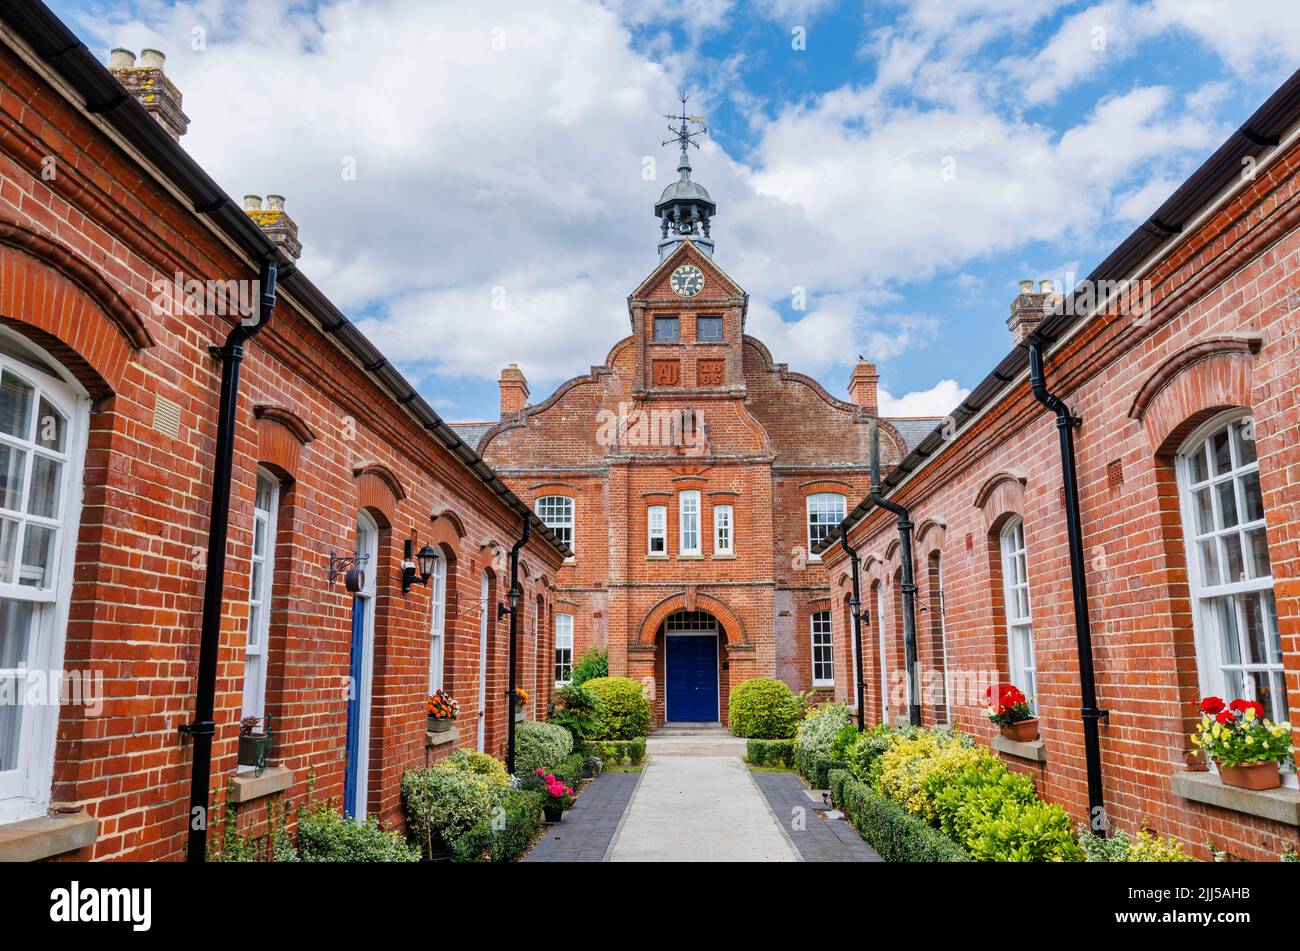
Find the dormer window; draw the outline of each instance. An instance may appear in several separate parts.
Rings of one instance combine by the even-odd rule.
[[[678,317],[655,317],[653,324],[653,342],[658,343],[676,343],[680,341],[679,322]]]
[[[721,316],[699,316],[696,321],[696,336],[698,342],[707,343],[714,343],[723,341],[723,322]]]

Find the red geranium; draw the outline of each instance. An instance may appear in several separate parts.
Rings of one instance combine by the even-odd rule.
[[[1229,705],[1231,710],[1244,713],[1248,710],[1254,710],[1257,717],[1262,718],[1265,716],[1265,710],[1262,705],[1257,702],[1252,700],[1236,699]]]
[[[1216,718],[1219,723],[1226,725],[1231,724],[1235,722],[1235,715],[1233,711],[1229,709],[1224,709],[1219,712]]]
[[[1224,709],[1225,704],[1223,700],[1215,695],[1201,700],[1200,704],[1200,708],[1204,713],[1212,715],[1217,714]]]
[[[1014,723],[1033,718],[1034,714],[1021,690],[1012,684],[998,684],[985,689],[988,715],[991,721],[1000,726],[1008,726]]]

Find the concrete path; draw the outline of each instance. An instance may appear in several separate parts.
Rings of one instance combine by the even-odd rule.
[[[652,736],[648,743],[648,760],[610,854],[609,861],[727,861],[794,862],[799,858],[741,759],[746,743],[723,732],[702,732],[696,735]]]

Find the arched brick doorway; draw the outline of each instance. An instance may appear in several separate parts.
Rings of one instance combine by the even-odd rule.
[[[662,664],[664,691],[664,718],[666,723],[721,723],[722,642],[725,637],[721,623],[712,613],[700,610],[680,610],[668,615],[661,624]]]

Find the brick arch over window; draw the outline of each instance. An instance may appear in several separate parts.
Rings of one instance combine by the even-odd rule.
[[[397,477],[390,468],[380,463],[363,463],[354,467],[353,473],[356,480],[357,503],[360,508],[372,509],[382,514],[390,524],[394,521],[397,504],[406,498],[406,494]]]
[[[315,435],[303,420],[287,408],[269,405],[254,406],[254,415],[258,421],[259,460],[274,466],[293,478],[297,478],[302,447],[315,439]]]
[[[915,535],[917,551],[921,554],[927,556],[933,552],[942,550],[946,540],[946,526],[944,522],[934,518],[926,518],[920,523]]]
[[[454,557],[459,550],[459,546],[464,533],[459,521],[451,512],[446,512],[433,519],[427,534],[427,542],[433,546],[442,548]]]
[[[696,593],[688,607],[688,595],[684,592],[664,598],[648,612],[640,627],[638,643],[643,646],[653,646],[661,624],[670,615],[678,611],[687,610],[705,611],[714,616],[722,627],[728,643],[732,645],[747,644],[748,640],[742,624],[737,616],[726,604],[707,594]]]
[[[982,510],[987,533],[994,533],[1009,514],[1023,515],[1025,508],[1025,489],[1027,481],[1025,477],[1015,472],[1003,471],[994,475],[982,485],[976,496],[974,506]]]
[[[1128,413],[1129,417],[1140,422],[1153,452],[1167,451],[1172,443],[1179,442],[1189,433],[1188,420],[1206,418],[1214,412],[1231,408],[1253,406],[1252,386],[1255,355],[1261,346],[1258,337],[1243,336],[1206,339],[1188,346],[1162,364],[1141,386]]]
[[[61,244],[8,222],[0,221],[0,272],[6,276],[0,284],[0,320],[14,327],[61,362],[95,399],[121,391],[126,368],[137,351],[155,345],[142,319],[89,263]]]

